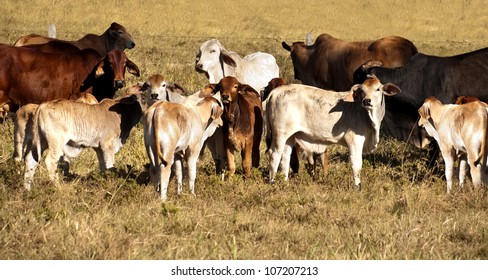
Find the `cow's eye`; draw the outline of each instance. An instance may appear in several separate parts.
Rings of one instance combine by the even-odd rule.
[[[211,50],[210,53],[215,53],[217,51],[215,50]]]

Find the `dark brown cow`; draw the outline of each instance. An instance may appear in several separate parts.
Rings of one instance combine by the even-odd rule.
[[[380,61],[385,68],[398,67],[403,65],[408,62],[413,55],[417,53],[417,49],[413,43],[405,38],[394,36],[385,37],[377,40],[353,42],[348,42],[335,38],[328,34],[323,34],[318,37],[313,45],[307,45],[303,42],[295,42],[290,46],[282,41],[282,47],[290,52],[294,68],[295,78],[301,80],[303,84],[315,86],[324,89],[339,91],[347,91],[353,86],[353,73],[360,66],[366,62],[371,60]]]
[[[115,22],[113,22],[107,30],[102,35],[87,34],[78,40],[74,41],[69,41],[56,39],[34,34],[27,35],[20,38],[14,43],[14,46],[38,45],[53,41],[57,41],[69,43],[75,46],[80,50],[90,48],[96,50],[102,58],[110,51],[116,49],[122,50],[135,48],[135,44],[131,36],[123,26]]]
[[[251,173],[251,160],[253,167],[258,167],[260,159],[260,144],[262,132],[263,118],[263,113],[259,93],[250,86],[241,83],[234,77],[226,76],[214,87],[214,92],[220,92],[223,105],[224,105],[224,112],[222,116],[224,123],[223,127],[224,141],[224,146],[226,151],[229,169],[229,176],[233,176],[236,168],[235,163],[234,152],[241,150],[242,160],[242,166],[245,177],[250,177]]]
[[[105,98],[113,98],[118,89],[125,87],[125,73],[126,69],[129,73],[138,77],[141,75],[138,67],[135,63],[128,59],[124,51],[116,49],[109,52],[93,69],[81,85],[80,91],[84,92],[86,91],[90,92],[100,101]],[[91,90],[88,88],[92,87]]]

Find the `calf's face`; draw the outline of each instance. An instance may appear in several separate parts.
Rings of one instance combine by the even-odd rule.
[[[240,84],[236,78],[232,77],[224,77],[219,83],[217,86],[221,93],[221,97],[222,103],[227,104],[229,104],[236,100],[237,98],[239,87]]]
[[[362,102],[362,106],[367,110],[373,110],[373,109],[383,105],[384,101],[383,95],[392,96],[400,92],[400,89],[396,86],[390,83],[384,85],[375,77],[370,77],[362,84],[353,86],[354,98],[355,100],[361,98]]]

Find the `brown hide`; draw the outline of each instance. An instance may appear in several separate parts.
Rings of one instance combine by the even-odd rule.
[[[101,57],[93,50],[84,50],[69,54],[56,54],[44,53],[31,49],[14,47],[6,45],[0,45],[0,108],[6,104],[21,106],[30,103],[40,104],[45,101],[61,98],[70,99],[76,99],[80,97],[80,86],[95,65],[100,61]]]
[[[220,91],[223,105],[224,105],[224,112],[222,116],[224,123],[223,127],[224,139],[224,146],[226,150],[229,167],[229,177],[235,173],[235,164],[234,153],[241,150],[243,172],[246,177],[251,176],[251,160],[253,167],[259,167],[260,154],[259,147],[262,133],[263,119],[262,107],[259,95],[251,86],[239,83],[235,77],[224,77],[216,86],[215,92]]]
[[[340,91],[346,91],[350,89],[353,84],[353,77],[354,71],[364,63],[368,61],[373,60],[381,62],[384,67],[392,68],[401,66],[407,63],[413,55],[417,53],[417,49],[412,42],[404,38],[396,36],[390,36],[375,40],[366,41],[348,42],[335,38],[328,34],[323,34],[318,37],[313,45],[308,46],[303,42],[295,42],[290,46],[283,42],[282,43],[283,48],[290,51],[291,58],[294,66],[295,78],[301,80],[303,84],[315,86],[325,89]]]
[[[88,34],[75,41],[68,41],[51,38],[35,34],[31,34],[20,38],[14,43],[14,46],[23,46],[36,44],[38,45],[47,43],[51,41],[57,41],[72,44],[81,50],[90,48],[96,50],[102,58],[104,56],[110,51],[116,49],[122,50],[131,49],[135,46],[135,44],[131,36],[123,26],[115,22],[113,22],[109,28],[101,35]]]

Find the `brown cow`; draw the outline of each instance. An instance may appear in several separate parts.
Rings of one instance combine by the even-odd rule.
[[[251,176],[251,158],[253,167],[258,167],[260,159],[260,151],[259,151],[262,132],[263,120],[263,113],[259,93],[250,86],[241,83],[234,77],[226,76],[214,87],[214,92],[220,92],[223,105],[224,105],[223,121],[224,147],[226,151],[229,170],[229,176],[233,176],[236,168],[235,163],[234,152],[241,150],[242,160],[242,166],[245,177]]]
[[[6,45],[0,45],[0,111],[7,114],[11,107],[14,112],[17,106],[22,106],[29,103],[39,104],[46,101],[62,98],[67,99],[76,99],[80,97],[82,92],[80,87],[94,67],[100,62],[101,58],[94,50],[88,49],[68,54],[58,54],[44,53],[33,49],[13,47]],[[105,96],[103,90],[92,90],[93,93],[99,101]],[[125,57],[125,54],[120,54],[119,58]],[[90,88],[86,84],[84,88]],[[114,81],[109,81],[111,85]],[[98,88],[94,85],[94,89]]]
[[[40,52],[32,49],[14,47],[6,45],[0,45],[0,108],[3,108],[3,113],[7,113],[7,107],[15,111],[17,106],[21,106],[30,103],[40,104],[45,101],[61,98],[70,99],[78,99],[81,95],[80,86],[84,80],[101,58],[96,51],[89,49],[69,54],[53,54]]]
[[[417,49],[413,43],[405,38],[394,36],[390,36],[375,40],[368,41],[348,42],[335,38],[328,34],[323,34],[318,37],[313,45],[307,45],[303,42],[295,42],[290,46],[282,41],[282,47],[290,52],[294,68],[295,78],[301,80],[303,84],[315,86],[324,89],[339,91],[346,91],[350,89],[353,84],[353,75],[355,70],[367,61],[373,60],[381,62],[383,66],[389,68],[402,66],[408,62],[413,55],[417,53]]]
[[[458,96],[455,101],[456,106],[457,105],[461,105],[476,101],[480,101],[477,97],[471,96]]]
[[[81,50],[89,48],[97,51],[102,58],[110,51],[116,49],[122,50],[135,48],[135,44],[131,36],[123,26],[115,22],[113,22],[109,28],[101,35],[87,34],[78,40],[74,41],[68,41],[55,39],[35,34],[31,34],[20,38],[14,43],[14,46],[38,45],[53,41],[58,41],[72,44]]]

